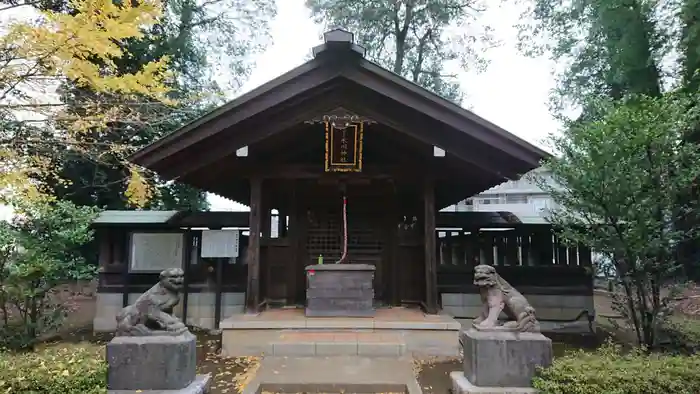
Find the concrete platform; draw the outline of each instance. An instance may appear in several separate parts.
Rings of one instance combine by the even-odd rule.
[[[345,392],[374,394],[379,393],[395,393],[423,394],[413,374],[413,365],[410,359],[385,358],[347,357],[266,357],[262,361],[255,378],[251,381],[242,394],[258,394],[264,391],[279,393],[297,393],[301,392],[312,393]]]
[[[458,356],[460,350],[458,335],[461,325],[449,316],[437,315],[425,315],[419,310],[408,308],[388,308],[379,310],[373,318],[321,318],[304,316],[303,309],[291,310],[274,310],[263,312],[257,315],[236,315],[222,322],[222,354],[227,357],[244,356],[292,356],[297,357],[334,356],[395,357],[403,356],[424,357],[444,356],[449,357]]]
[[[373,317],[354,317],[350,318],[334,317],[306,317],[302,308],[292,309],[277,309],[265,311],[258,314],[240,314],[234,315],[221,321],[220,326],[221,330],[234,329],[392,329],[415,330],[457,330],[461,329],[461,324],[449,315],[427,315],[418,309],[398,307],[377,309]]]

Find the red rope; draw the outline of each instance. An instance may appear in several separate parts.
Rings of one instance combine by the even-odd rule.
[[[347,258],[348,242],[348,237],[347,214],[347,198],[343,195],[343,228],[344,232],[343,239],[343,253],[340,259],[336,263],[336,264],[345,262]]]

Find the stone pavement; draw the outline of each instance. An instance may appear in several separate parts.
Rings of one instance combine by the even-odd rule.
[[[275,393],[323,392],[331,393],[335,392],[358,393],[397,393],[422,394],[413,371],[413,364],[410,358],[373,358],[363,357],[342,356],[338,357],[264,357],[255,377],[242,394]]]

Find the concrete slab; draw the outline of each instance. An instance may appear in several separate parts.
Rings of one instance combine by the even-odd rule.
[[[286,390],[284,392],[294,393],[306,390],[312,392],[329,392],[328,388],[353,392],[370,393],[388,392],[397,393],[422,394],[413,372],[413,365],[410,358],[388,358],[344,357],[335,357],[265,357],[262,361],[255,378],[247,387],[242,394],[258,394],[262,388],[269,390]]]

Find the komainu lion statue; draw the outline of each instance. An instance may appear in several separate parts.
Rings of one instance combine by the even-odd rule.
[[[477,265],[474,272],[474,284],[479,288],[483,309],[479,316],[473,321],[473,325],[476,329],[484,331],[493,330],[505,331],[540,332],[539,324],[535,315],[535,310],[521,294],[506,281],[498,275],[494,267],[487,265]],[[498,318],[502,311],[510,320],[499,326]]]
[[[173,316],[173,309],[180,301],[179,293],[182,289],[184,278],[184,271],[179,268],[170,268],[161,272],[159,282],[139,297],[134,304],[125,307],[117,316],[117,336],[176,336],[188,332],[187,327],[177,317]]]

